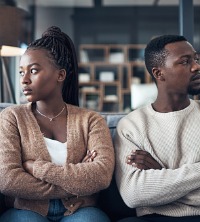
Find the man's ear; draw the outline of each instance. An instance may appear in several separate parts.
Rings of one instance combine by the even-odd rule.
[[[60,69],[58,75],[57,81],[59,82],[63,82],[65,80],[66,76],[66,70],[64,69]]]
[[[155,67],[153,68],[152,69],[152,73],[154,77],[156,80],[157,81],[165,81],[165,78],[160,68]]]

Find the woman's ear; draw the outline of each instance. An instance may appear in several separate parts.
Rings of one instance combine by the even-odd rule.
[[[156,80],[157,81],[165,81],[165,78],[160,68],[155,67],[153,68],[152,69],[152,73],[154,77]]]
[[[64,69],[60,69],[58,75],[57,81],[59,82],[63,82],[65,80],[66,76],[66,70]]]

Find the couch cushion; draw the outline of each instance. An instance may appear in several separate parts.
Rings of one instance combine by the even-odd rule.
[[[135,209],[132,209],[126,206],[120,195],[116,184],[114,174],[110,185],[106,190],[101,191],[99,199],[99,205],[102,210],[108,214],[112,221],[116,221],[123,218],[136,215]],[[110,130],[111,135],[113,140],[114,138],[114,133],[115,135],[117,125],[120,119],[126,115],[126,113],[100,113],[105,119]]]

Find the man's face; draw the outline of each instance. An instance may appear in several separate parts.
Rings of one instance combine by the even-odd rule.
[[[198,55],[195,51],[191,44],[186,41],[182,41],[178,42],[172,43],[166,45],[165,48],[168,52],[168,56],[166,58],[165,64],[162,68],[162,72],[164,76],[165,80],[166,88],[167,93],[174,93],[183,94],[190,92],[200,91],[200,76],[198,73],[199,69],[200,71],[199,59]]]
[[[200,94],[200,70],[196,75],[192,77],[188,88],[188,93],[191,95],[196,95]]]

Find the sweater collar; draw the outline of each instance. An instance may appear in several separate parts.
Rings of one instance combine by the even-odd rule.
[[[190,99],[190,104],[185,108],[181,110],[170,112],[164,113],[158,112],[153,109],[152,104],[149,104],[147,107],[147,108],[151,113],[152,115],[157,116],[164,117],[171,116],[184,115],[192,111],[194,108],[196,102],[194,100]]]

